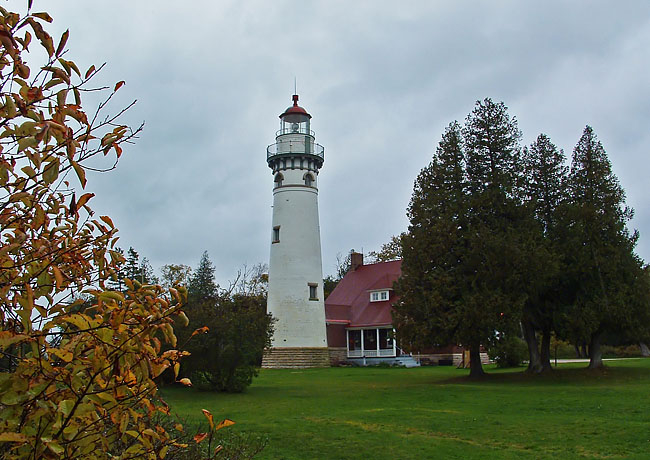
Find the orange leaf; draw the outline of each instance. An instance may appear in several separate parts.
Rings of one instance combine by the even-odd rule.
[[[63,34],[60,41],[56,51],[55,54],[56,56],[60,56],[61,52],[62,53],[67,41],[69,37],[69,30],[66,30]]]
[[[105,216],[100,216],[100,219],[106,223],[113,229],[115,228],[113,222],[110,218],[111,217]]]
[[[119,81],[115,86],[114,91],[116,91],[120,89],[125,83],[125,81]]]
[[[204,409],[202,409],[202,411],[206,418],[208,419],[211,429],[214,429],[214,425],[213,416],[208,410]]]
[[[192,333],[190,337],[192,337],[198,334],[201,334],[209,332],[209,328],[206,326],[203,327],[198,329],[197,329]]]
[[[192,384],[189,378],[183,378],[179,380],[179,384],[180,383],[186,386],[192,386]]]
[[[77,202],[77,208],[79,208],[85,204],[86,203],[93,197],[96,195],[93,193],[87,193],[83,195],[82,195]]]
[[[85,78],[88,79],[91,74],[95,71],[95,66],[93,65],[91,65],[89,69],[87,71],[85,75]]]
[[[194,439],[196,443],[199,443],[203,441],[208,435],[208,433],[200,433],[196,435],[195,435],[193,439]]]
[[[215,431],[219,430],[222,428],[230,426],[235,424],[235,422],[231,420],[227,419],[224,419],[223,421],[218,424],[215,428]]]
[[[63,275],[59,268],[55,265],[52,265],[52,269],[56,282],[56,287],[57,291],[62,291],[60,290],[64,289],[63,282],[64,282]]]

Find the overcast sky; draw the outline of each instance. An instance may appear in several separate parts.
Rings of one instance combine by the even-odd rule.
[[[650,1],[481,1],[213,1],[34,0],[34,10],[47,10],[55,18],[51,29],[59,34],[69,27],[68,56],[84,69],[94,64],[108,63],[99,80],[104,83],[127,82],[117,95],[123,106],[135,98],[139,101],[126,118],[133,126],[145,120],[147,126],[136,144],[126,149],[116,172],[89,176],[95,210],[111,216],[120,230],[122,247],[133,246],[157,268],[168,262],[196,266],[203,251],[208,250],[221,284],[233,278],[239,266],[269,261],[273,177],[264,157],[279,125],[278,115],[290,105],[296,77],[300,103],[311,114],[317,142],[325,146],[325,162],[318,180],[324,275],[334,273],[337,253],[374,250],[407,227],[406,211],[416,174],[428,164],[445,127],[451,120],[463,120],[478,99],[502,100],[517,119],[528,145],[543,131],[569,156],[585,125],[591,125],[602,142],[636,214],[631,226],[641,231],[638,253],[650,262],[650,208],[647,203],[650,130]],[[26,0],[2,1],[3,5],[23,11]]]

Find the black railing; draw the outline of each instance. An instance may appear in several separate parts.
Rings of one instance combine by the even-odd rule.
[[[291,127],[286,127],[283,129],[281,129],[276,132],[276,137],[281,135],[290,134],[297,134],[310,135],[315,138],[315,132],[312,130],[308,130],[305,128],[299,127],[295,128]]]
[[[274,156],[285,155],[312,155],[324,159],[324,147],[319,144],[307,141],[303,140],[293,140],[282,142],[278,142],[267,147],[267,160]]]

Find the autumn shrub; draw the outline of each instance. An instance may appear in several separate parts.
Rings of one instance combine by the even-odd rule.
[[[0,280],[0,459],[45,459],[164,458],[170,450],[184,448],[159,421],[169,410],[159,397],[154,379],[167,367],[179,371],[178,360],[184,354],[176,350],[173,322],[188,323],[181,309],[187,294],[183,288],[168,289],[127,280],[125,292],[112,291],[107,287],[124,258],[116,249],[117,229],[109,216],[97,216],[89,206],[94,194],[86,192],[87,170],[113,170],[122,153],[122,145],[131,141],[141,132],[119,122],[125,109],[106,115],[105,109],[124,81],[111,88],[96,88],[90,83],[101,69],[91,66],[83,72],[67,55],[68,30],[56,41],[44,29],[53,20],[46,12],[33,12],[30,0],[23,15],[0,8]],[[106,96],[96,109],[88,112],[83,109],[81,99],[88,90]],[[172,348],[162,352],[163,342],[168,342]]]

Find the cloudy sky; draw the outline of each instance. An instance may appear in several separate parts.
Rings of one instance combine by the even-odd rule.
[[[59,34],[69,27],[68,56],[82,68],[107,62],[99,81],[109,84],[125,79],[127,85],[118,92],[121,104],[139,100],[126,119],[133,125],[146,121],[146,127],[137,143],[126,150],[116,172],[91,176],[94,209],[115,219],[123,247],[133,246],[157,268],[168,262],[196,266],[203,250],[208,250],[221,284],[232,278],[240,265],[268,261],[271,232],[272,175],[265,162],[265,152],[279,126],[278,116],[290,103],[296,77],[301,105],[311,113],[317,141],[325,147],[325,162],[319,178],[321,231],[324,274],[334,273],[337,253],[374,250],[407,227],[405,212],[417,172],[429,162],[446,124],[466,117],[477,100],[487,97],[504,102],[518,121],[528,145],[543,131],[569,156],[586,123],[594,127],[636,212],[632,226],[642,232],[637,252],[650,262],[650,208],[647,202],[650,131],[650,1],[522,1],[231,1],[35,0],[34,10],[47,9],[55,19],[51,29]],[[25,0],[2,1],[3,6],[24,10]]]

